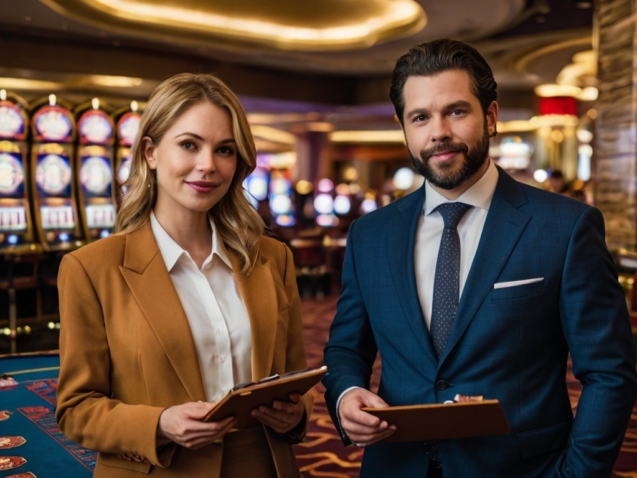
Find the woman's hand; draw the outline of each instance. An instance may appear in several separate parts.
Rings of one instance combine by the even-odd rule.
[[[221,439],[236,423],[236,419],[230,417],[218,422],[203,422],[202,420],[216,404],[199,401],[171,407],[163,411],[159,419],[157,433],[159,437],[166,438],[186,448],[197,449]]]
[[[289,397],[290,401],[283,401],[275,400],[272,406],[260,406],[251,412],[253,417],[257,418],[262,423],[268,426],[278,433],[286,433],[295,428],[300,422],[303,416],[305,410],[300,400],[301,394],[291,394]]]

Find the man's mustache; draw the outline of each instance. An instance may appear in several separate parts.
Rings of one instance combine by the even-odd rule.
[[[454,143],[449,142],[445,143],[440,143],[433,147],[428,149],[422,150],[420,154],[422,161],[427,162],[432,155],[444,152],[462,152],[466,155],[469,149],[467,145],[463,143]]]

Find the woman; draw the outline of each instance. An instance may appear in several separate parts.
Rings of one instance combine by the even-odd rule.
[[[285,245],[263,235],[264,223],[243,195],[242,182],[256,166],[256,152],[246,117],[236,97],[220,80],[210,75],[181,74],[168,79],[153,92],[142,118],[135,143],[128,190],[116,221],[119,233],[64,256],[59,275],[61,327],[57,419],[62,432],[85,447],[99,452],[94,477],[137,477],[147,473],[159,477],[278,477],[300,476],[291,445],[303,436],[312,405],[311,395],[291,396],[289,402],[280,401],[252,412],[264,426],[240,431],[233,430],[233,417],[216,423],[201,420],[235,384],[304,368],[306,364],[301,332],[300,304],[291,254]]]

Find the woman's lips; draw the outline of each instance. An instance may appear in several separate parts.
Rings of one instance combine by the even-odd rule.
[[[215,182],[205,181],[185,181],[185,183],[196,191],[200,193],[206,193],[211,191],[219,185]]]

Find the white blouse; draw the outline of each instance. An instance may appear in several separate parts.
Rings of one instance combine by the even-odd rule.
[[[210,222],[212,233],[212,251],[199,269],[191,256],[174,241],[162,227],[153,213],[150,214],[151,228],[189,323],[197,353],[207,401],[217,402],[227,394],[235,384],[251,381],[252,371],[251,363],[252,341],[249,317],[222,240],[211,217]]]

